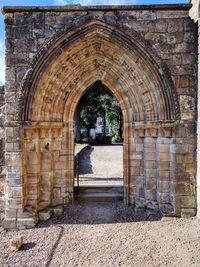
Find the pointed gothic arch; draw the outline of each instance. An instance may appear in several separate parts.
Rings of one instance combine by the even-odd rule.
[[[112,73],[111,77],[116,75],[116,80],[121,78],[121,82],[127,85],[130,81],[133,87],[142,88],[143,90],[135,89],[134,94],[134,99],[138,101],[131,106],[136,107],[134,121],[154,120],[163,121],[168,121],[173,120],[179,116],[179,107],[176,94],[169,71],[147,42],[137,33],[124,26],[120,28],[113,22],[105,23],[99,19],[94,20],[89,17],[84,26],[81,19],[77,20],[74,26],[64,33],[56,35],[43,46],[41,48],[30,65],[22,81],[18,96],[16,116],[16,120],[29,121],[32,117],[32,108],[36,91],[42,83],[41,79],[45,77],[46,81],[46,88],[51,79],[52,86],[52,77],[54,77],[54,83],[56,75],[63,73],[70,66],[72,68],[71,73],[76,72],[76,77],[71,83],[65,84],[72,87],[79,75],[79,71],[84,71],[76,65],[79,59],[83,50],[82,60],[84,57],[84,67],[93,68],[92,72],[99,71],[95,75],[101,80],[106,71],[105,60],[103,62],[102,58],[106,59]],[[145,119],[145,112],[138,109],[147,105],[147,102],[151,102],[153,110],[151,115],[147,113]],[[102,53],[101,45],[107,50],[108,54]],[[117,74],[120,68],[121,73],[120,78]],[[58,58],[63,62],[58,64]],[[75,67],[71,62],[75,61]],[[61,117],[56,119],[62,121]],[[86,56],[91,54],[91,58]],[[118,49],[121,52],[117,53]],[[62,85],[62,88],[66,85]]]

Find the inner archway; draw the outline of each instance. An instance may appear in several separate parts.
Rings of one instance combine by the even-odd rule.
[[[123,114],[118,101],[109,90],[109,89],[104,86],[101,81],[96,81],[83,95],[78,103],[74,117],[74,132],[75,154],[75,177],[74,181],[75,195],[78,200],[85,199],[89,200],[110,201],[122,200],[124,191],[123,184],[123,140],[124,136],[123,131]]]

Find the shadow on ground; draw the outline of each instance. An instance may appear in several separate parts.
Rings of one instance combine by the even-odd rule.
[[[80,174],[78,175],[85,174],[93,173],[91,161],[91,154],[94,149],[93,147],[90,147],[86,150],[85,150],[79,158],[78,172]]]
[[[161,215],[158,213],[149,215],[147,212],[143,211],[139,212],[135,212],[134,207],[132,206],[125,206],[123,202],[109,203],[110,202],[88,203],[81,203],[75,202],[75,204],[70,206],[66,207],[64,212],[62,216],[56,217],[54,216],[49,220],[45,222],[40,222],[37,227],[47,227],[53,224],[103,224],[124,223],[144,221],[158,221],[161,219]]]
[[[59,228],[59,232],[57,238],[54,242],[55,242],[52,248],[49,256],[47,261],[45,265],[45,267],[49,267],[52,261],[56,250],[59,244],[62,237],[63,237],[64,231],[64,227],[62,226],[58,226]]]
[[[36,243],[34,242],[30,242],[23,244],[23,245],[21,249],[22,251],[26,251],[31,249],[35,247],[36,245]]]

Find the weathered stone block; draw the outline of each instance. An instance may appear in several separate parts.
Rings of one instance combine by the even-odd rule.
[[[170,165],[171,165],[169,161],[160,161],[159,164],[159,170],[161,171],[169,171],[170,169]],[[163,174],[162,172],[160,173]]]
[[[136,199],[135,202],[135,206],[136,210],[142,210],[146,208],[147,203],[146,199],[142,198],[138,198],[140,199]]]
[[[170,171],[168,171],[160,170],[159,173],[159,177],[160,181],[169,181],[171,176],[171,175]]]
[[[5,218],[2,223],[3,228],[6,229],[15,229],[17,227],[16,222],[16,218]]]
[[[157,15],[155,11],[140,11],[138,16],[138,20],[141,20],[139,19],[144,20],[149,20],[147,21],[152,20],[156,20],[156,17]]]
[[[168,26],[168,22],[166,20],[158,19],[157,18],[155,25],[155,31],[158,32],[165,33],[167,30]]]
[[[20,198],[7,198],[6,203],[7,208],[11,208],[10,207],[15,209],[19,209],[18,208],[20,209],[22,206],[22,199]]]
[[[34,218],[21,218],[23,219],[18,218],[17,223],[17,228],[20,229],[25,229],[32,228],[37,224],[38,220],[38,218],[36,217],[32,217]],[[8,228],[9,230],[9,227]]]
[[[178,98],[180,98],[180,106],[181,112],[188,112],[195,111],[196,107],[195,99],[193,97],[184,95],[182,95]]]
[[[11,198],[21,198],[22,196],[22,188],[20,187],[9,187],[8,191],[7,194],[8,192],[8,197]]]
[[[27,65],[27,61],[28,59],[27,54],[19,53],[15,54],[9,55],[6,56],[6,64],[8,67],[21,66]]]
[[[147,203],[147,208],[148,210],[154,212],[152,211],[157,212],[159,211],[159,207],[157,202],[155,201],[151,201]]]
[[[145,37],[147,40],[151,40],[156,43],[162,44],[163,43],[171,45],[172,44],[176,44],[177,42],[176,36],[172,34],[164,33],[160,34],[162,33],[147,33],[145,36]]]
[[[148,169],[156,169],[156,165],[157,165],[156,161],[152,160],[146,160],[145,164],[145,168]]]
[[[155,184],[149,191],[147,186],[146,191],[146,192],[145,196],[147,200],[147,204],[150,200],[156,200],[156,189]]]
[[[150,177],[146,176],[146,180],[145,183],[146,181],[146,186],[147,190],[154,189],[155,189],[156,181],[155,183],[156,179],[156,174],[154,179],[151,175]]]
[[[168,32],[171,33],[178,32],[182,32],[183,30],[183,22],[182,20],[178,20],[174,21],[175,20],[170,20],[168,24]]]
[[[196,214],[196,209],[181,209],[181,217],[185,218],[194,217]]]
[[[194,184],[190,183],[178,183],[174,186],[175,192],[175,194],[178,195],[189,195],[187,196],[195,195],[195,188]]]
[[[164,204],[170,203],[171,202],[170,193],[160,193],[159,196],[159,203]]]
[[[158,20],[160,18],[164,19],[162,18],[171,19],[176,18],[180,18],[184,17],[183,18],[187,17],[188,13],[187,11],[181,11],[171,10],[173,11],[169,10],[171,11],[165,10],[167,11],[161,11],[157,12],[157,16]]]
[[[50,210],[42,210],[44,211],[40,211],[39,214],[39,220],[44,221],[48,220],[48,218],[49,220],[52,215],[52,211]]]
[[[172,205],[168,203],[164,204],[160,204],[159,207],[163,216],[173,216],[174,210]]]
[[[53,208],[53,211],[54,215],[59,216],[63,214],[64,210],[63,206],[59,205],[61,206],[57,206]]]
[[[61,196],[60,198],[53,198],[52,201],[52,205],[54,206],[66,204],[67,205],[72,204],[73,201],[72,200],[70,197],[66,197],[64,200]]]
[[[170,183],[166,181],[160,181],[158,187],[159,192],[162,193],[169,193],[170,191]]]

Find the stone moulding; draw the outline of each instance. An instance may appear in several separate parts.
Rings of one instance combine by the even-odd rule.
[[[167,90],[163,90],[163,94],[168,94],[165,99],[168,99],[170,108],[170,112],[174,113],[170,119],[179,117],[180,113],[179,105],[176,93],[173,82],[171,78],[170,72],[167,66],[162,61],[156,53],[152,48],[149,43],[142,38],[140,34],[122,24],[117,22],[112,19],[106,18],[100,14],[94,16],[92,13],[75,20],[62,31],[56,34],[41,47],[32,61],[26,72],[26,73],[22,80],[18,93],[17,100],[16,121],[27,121],[31,119],[29,114],[26,113],[27,103],[30,101],[29,93],[32,86],[33,80],[35,80],[35,75],[37,75],[38,71],[52,53],[64,42],[65,48],[72,43],[85,31],[90,30],[96,31],[100,30],[107,31],[107,34],[111,36],[111,38],[115,36],[120,36],[120,42],[121,42],[130,49],[137,48],[140,53],[140,56],[145,58],[145,60],[148,60],[150,65],[158,70],[158,78],[163,87],[167,88]],[[170,99],[173,99],[174,106],[170,106]],[[34,92],[31,92],[31,97],[33,100]],[[159,77],[162,77],[162,81]],[[27,96],[29,99],[27,102]]]
[[[79,4],[75,5],[59,6],[44,6],[40,7],[36,6],[28,6],[30,7],[24,6],[13,7],[11,6],[5,6],[1,9],[3,14],[15,12],[61,12],[82,11],[94,11],[125,10],[188,10],[193,6],[190,4],[168,4],[148,5],[111,5],[91,6],[82,6]]]
[[[178,124],[174,122],[176,121],[163,122],[149,121],[151,122],[133,122],[133,129],[137,132],[138,136],[143,137],[150,136],[155,138],[159,137],[163,137],[170,138],[172,137],[173,126],[174,128],[175,124]]]

